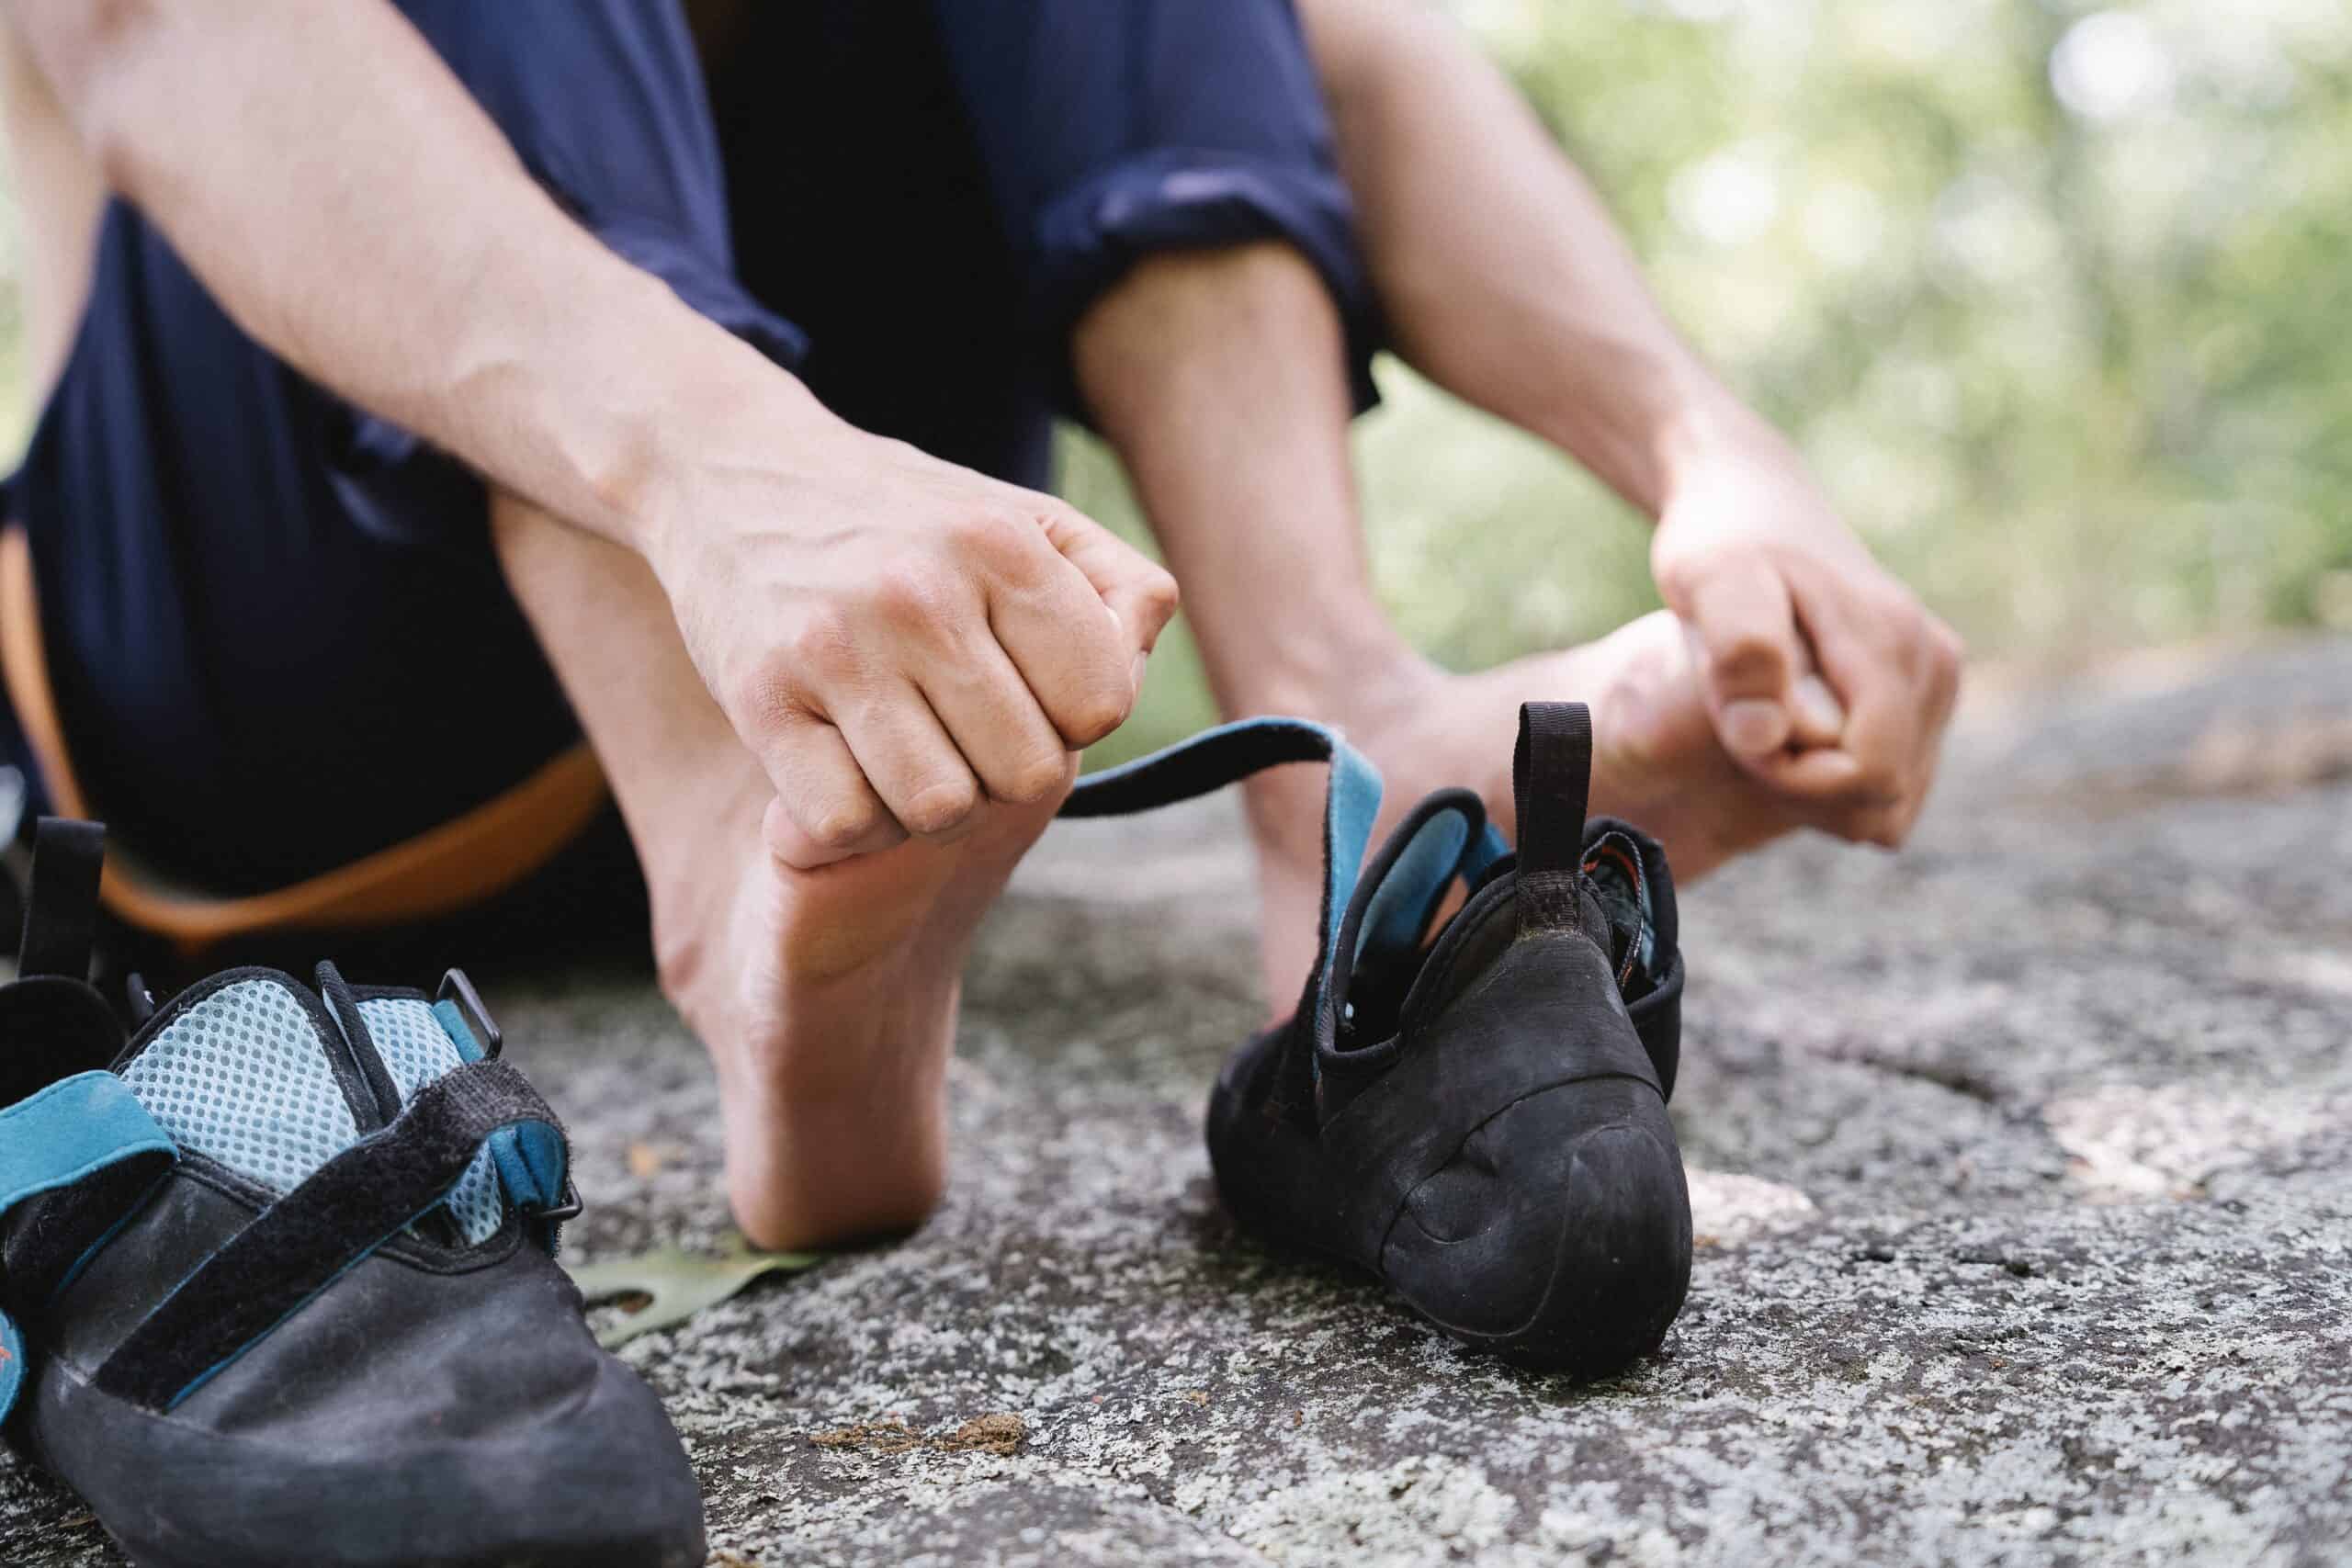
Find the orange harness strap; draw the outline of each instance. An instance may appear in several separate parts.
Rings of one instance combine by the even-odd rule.
[[[285,888],[243,897],[220,897],[173,886],[140,867],[135,854],[118,845],[109,854],[100,891],[105,908],[128,924],[168,939],[187,955],[231,939],[286,929],[336,930],[386,926],[443,915],[476,905],[526,879],[583,833],[608,799],[607,785],[591,749],[583,740],[514,787],[450,822],[355,862]],[[66,754],[49,677],[28,539],[21,528],[0,531],[0,676],[59,813],[87,818],[93,810]]]

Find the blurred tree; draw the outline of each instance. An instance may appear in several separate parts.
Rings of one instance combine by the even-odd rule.
[[[1519,81],[1552,129],[1613,202],[1677,321],[1733,382],[1795,435],[1871,544],[1984,652],[2063,658],[2102,648],[2314,621],[2352,622],[2352,5],[2341,0],[2156,0],[2108,9],[2055,0],[1456,0],[1453,7]],[[1359,434],[1381,586],[1415,637],[1442,660],[1468,666],[1595,634],[1654,604],[1639,522],[1547,448],[1501,429],[1389,364],[1381,372],[1386,402]],[[1107,458],[1080,439],[1067,470],[1075,499],[1134,525]],[[1206,705],[1171,659],[1135,746],[1204,717]]]
[[[1612,202],[1675,317],[1731,380],[1796,436],[1871,544],[1984,652],[2044,657],[2286,624],[2352,625],[2352,10],[2346,0],[2146,0],[2104,7],[2087,0],[1449,0]],[[1413,636],[1439,660],[1466,667],[1594,635],[1654,604],[1641,524],[1549,448],[1495,424],[1388,363],[1380,371],[1386,404],[1359,427],[1369,516],[1382,590]],[[1121,750],[1166,739],[1209,714],[1180,629]],[[1141,536],[1114,466],[1093,442],[1072,436],[1064,486],[1080,503]],[[0,225],[0,375],[19,385],[13,225]],[[21,441],[33,411],[6,403],[0,415]]]

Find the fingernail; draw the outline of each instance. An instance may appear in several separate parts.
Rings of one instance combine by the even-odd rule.
[[[1787,712],[1777,703],[1757,699],[1746,699],[1730,702],[1723,709],[1722,732],[1725,743],[1736,755],[1754,756],[1775,750],[1787,741],[1790,727]]]
[[[1834,739],[1842,732],[1847,716],[1836,694],[1818,675],[1809,673],[1800,677],[1795,688],[1795,700],[1803,717],[1804,726],[1811,736],[1826,740]]]
[[[1135,655],[1131,668],[1131,681],[1135,692],[1139,694],[1143,687],[1148,661],[1148,654],[1139,651]]]

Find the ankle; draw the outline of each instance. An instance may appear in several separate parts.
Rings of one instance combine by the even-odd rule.
[[[764,807],[763,782],[710,780],[685,783],[655,803],[651,816],[624,810],[647,887],[657,979],[673,1006],[700,983],[712,966],[729,963],[727,939],[752,867],[745,864],[747,856],[767,859],[758,828]]]
[[[1228,718],[1271,715],[1303,717],[1333,726],[1360,739],[1388,732],[1419,705],[1434,698],[1449,678],[1375,615],[1373,626],[1358,629],[1335,629],[1317,637],[1254,647],[1243,657],[1219,661],[1227,667],[1212,672],[1220,708]]]

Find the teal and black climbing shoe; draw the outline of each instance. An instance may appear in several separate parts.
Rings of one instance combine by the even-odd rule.
[[[591,1338],[577,1293],[552,1258],[560,1223],[577,1212],[557,1118],[511,1065],[470,987],[453,972],[439,1003],[417,991],[354,987],[323,964],[315,988],[264,968],[228,971],[174,998],[130,1036],[86,982],[101,846],[94,825],[47,820],[39,826],[18,980],[0,988],[0,1410],[14,1445],[78,1491],[137,1568],[684,1568],[706,1560],[699,1492],[676,1437],[651,1391]]]
[[[1245,1043],[1227,1063],[1210,1100],[1206,1135],[1220,1195],[1236,1220],[1268,1239],[1345,1259],[1384,1279],[1413,1309],[1454,1338],[1532,1366],[1597,1376],[1657,1348],[1687,1295],[1692,1244],[1685,1172],[1666,1109],[1677,1066],[1682,979],[1672,885],[1658,844],[1623,822],[1585,818],[1592,739],[1586,708],[1566,704],[1522,707],[1515,773],[1521,844],[1512,855],[1472,792],[1445,791],[1421,801],[1358,874],[1380,797],[1378,775],[1328,729],[1275,718],[1233,725],[1081,784],[1064,814],[1107,816],[1204,793],[1270,765],[1328,760],[1332,771],[1326,821],[1327,881],[1319,959],[1293,1017]],[[1432,937],[1430,929],[1457,886],[1467,899]]]

